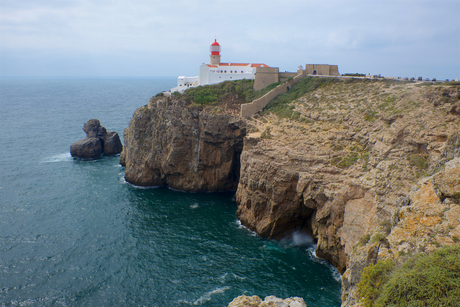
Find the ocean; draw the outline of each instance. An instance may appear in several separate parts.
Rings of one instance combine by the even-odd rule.
[[[119,156],[104,157],[88,161],[72,158],[69,152],[72,143],[86,136],[81,127],[90,119],[97,118],[108,131],[117,131],[121,138],[136,108],[147,104],[149,98],[176,85],[175,77],[147,78],[0,78],[0,306],[225,306],[239,295],[277,296],[283,298],[294,296],[303,297],[309,307],[340,306],[340,276],[332,266],[314,255],[314,245],[310,238],[298,235],[289,240],[275,241],[262,238],[241,226],[237,219],[234,192],[216,193],[188,193],[164,188],[139,188],[124,182],[124,168],[119,165]]]

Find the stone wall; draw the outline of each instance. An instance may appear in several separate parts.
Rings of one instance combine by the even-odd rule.
[[[275,88],[261,97],[251,102],[252,103],[242,104],[241,106],[240,117],[248,117],[252,116],[263,109],[270,101],[280,94],[288,91],[294,85],[305,77],[304,71],[298,71],[298,74],[294,78],[287,81],[279,85]]]
[[[280,82],[284,82],[291,78],[293,78],[299,73],[293,72],[285,72],[283,73],[279,73],[279,80]]]
[[[306,64],[305,66],[305,70],[307,74],[312,75],[340,76],[338,69],[338,65],[318,64]]]
[[[273,83],[275,83],[279,81],[279,68],[275,67],[257,67],[256,70],[256,75],[253,88],[257,91],[262,89]]]

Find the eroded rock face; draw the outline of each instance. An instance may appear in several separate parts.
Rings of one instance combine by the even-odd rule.
[[[344,274],[342,283],[344,306],[351,306],[357,302],[356,286],[362,269],[387,254],[395,253],[418,252],[430,249],[424,241],[408,241],[413,233],[402,236],[399,243],[384,244],[386,236],[390,242],[394,230],[401,221],[397,212],[408,212],[417,196],[408,194],[419,180],[441,169],[446,162],[459,155],[459,116],[450,110],[459,102],[457,89],[449,90],[425,89],[412,86],[387,86],[382,83],[372,82],[347,86],[347,82],[339,82],[310,93],[293,103],[297,120],[285,120],[269,114],[249,121],[248,129],[253,132],[248,134],[241,157],[241,176],[236,195],[238,207],[237,214],[243,225],[266,237],[279,238],[299,228],[310,231],[317,242],[317,255],[330,261]],[[448,170],[446,165],[445,175],[435,175],[428,185],[432,192],[428,193],[438,202],[450,201],[458,196],[458,171]],[[457,209],[440,205],[439,210],[434,210],[432,215],[424,208],[425,217],[419,216],[413,218],[427,223],[434,229],[439,229],[442,218],[436,217],[444,211],[450,216]],[[450,243],[457,228],[454,224],[449,236],[429,233],[436,238],[439,245]],[[418,244],[423,247],[414,248]]]
[[[148,105],[137,109],[124,133],[125,146],[121,156],[120,163],[126,167],[125,179],[130,183],[141,186],[156,186],[165,185],[177,189],[191,191],[212,191],[235,190],[239,177],[239,159],[243,146],[243,139],[246,133],[245,122],[233,116],[224,114],[213,114],[211,109],[198,106],[192,106],[180,100],[169,97],[154,97],[149,101]]]
[[[86,138],[78,141],[71,145],[70,150],[72,156],[87,159],[94,159],[99,157],[102,153],[106,155],[113,155],[121,153],[122,149],[122,145],[119,136],[115,131],[107,132],[105,127],[102,127],[99,120],[95,119],[92,119],[84,124],[83,130],[86,134]]]

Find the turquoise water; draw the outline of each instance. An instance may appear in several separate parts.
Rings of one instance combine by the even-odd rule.
[[[314,247],[303,237],[279,242],[260,238],[243,227],[237,221],[234,193],[188,193],[162,188],[140,189],[126,183],[123,178],[124,170],[118,163],[119,157],[104,157],[91,162],[70,158],[69,145],[85,136],[82,128],[87,119],[96,118],[110,131],[116,131],[121,135],[136,108],[146,104],[149,98],[160,91],[175,86],[175,78],[85,79],[22,78],[0,80],[0,306],[225,306],[237,295],[275,295],[281,297],[302,296],[309,306],[340,306],[340,284],[337,273],[330,265],[313,256]]]

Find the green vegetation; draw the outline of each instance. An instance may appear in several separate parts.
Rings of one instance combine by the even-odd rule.
[[[381,233],[378,233],[374,234],[371,238],[371,243],[382,242],[384,242],[386,239],[386,235]]]
[[[351,153],[347,156],[343,157],[338,157],[333,159],[333,164],[336,164],[337,167],[342,168],[347,168],[349,167],[358,161],[359,158],[357,153],[353,152],[349,152]]]
[[[346,73],[344,74],[343,75],[343,76],[347,76],[358,77],[365,77],[366,75],[367,74],[359,73]]]
[[[369,242],[370,238],[370,234],[369,233],[365,234],[363,237],[362,236],[359,240],[357,244],[358,245],[363,246],[367,244]]]
[[[253,88],[254,80],[242,79],[244,80],[227,81],[212,85],[199,86],[197,87],[187,89],[183,94],[177,92],[173,93],[174,96],[178,96],[190,103],[193,103],[201,105],[216,105],[230,98],[240,104],[249,102],[264,95],[266,93],[278,85],[280,83],[275,83],[268,86],[264,89],[259,91],[254,91]]]
[[[408,160],[410,165],[417,168],[420,171],[425,170],[428,168],[428,164],[425,158],[418,154],[412,154],[407,157]]]
[[[455,192],[453,196],[456,201],[459,202],[460,202],[460,192]]]
[[[338,82],[340,80],[337,78],[323,78],[307,77],[302,80],[293,86],[288,92],[281,94],[276,97],[264,108],[263,113],[268,113],[270,112],[275,114],[281,118],[290,118],[293,114],[293,110],[295,106],[290,104],[295,100],[301,97],[307,93],[311,92],[320,87],[321,87]]]
[[[268,139],[272,138],[271,131],[270,133],[270,128],[268,128],[261,134],[260,138],[264,139],[264,138]]]
[[[367,114],[364,116],[364,120],[367,121],[374,122],[375,120],[375,116],[376,112],[375,111],[371,111],[373,112]]]
[[[375,306],[374,303],[377,298],[381,295],[382,286],[388,282],[389,278],[389,274],[394,268],[394,262],[390,260],[379,260],[376,264],[372,264],[364,269],[361,275],[361,279],[358,285],[358,291],[361,298],[361,302],[364,307],[370,307]]]
[[[429,254],[420,254],[407,260],[405,263],[396,266],[392,260],[382,260],[364,269],[361,275],[361,280],[358,284],[358,291],[364,306],[457,306],[460,301],[460,246],[447,246],[437,250],[433,253]]]

